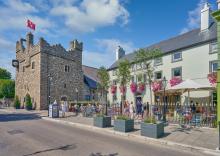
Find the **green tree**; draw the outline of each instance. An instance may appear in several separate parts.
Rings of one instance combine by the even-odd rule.
[[[17,95],[15,98],[14,106],[16,109],[20,109],[20,101]]]
[[[127,60],[123,60],[119,62],[118,71],[117,73],[118,81],[121,87],[126,88],[127,83],[130,81],[130,62]],[[121,109],[120,110],[122,115],[122,103],[124,103],[125,99],[125,92],[122,92],[122,100],[120,104],[120,107]]]
[[[109,74],[106,68],[104,67],[100,67],[97,74],[98,74],[99,81],[100,81],[98,85],[98,88],[101,92],[102,101],[104,101],[105,98],[106,110],[106,116],[107,114],[107,93],[109,86],[109,78],[110,80]]]
[[[0,79],[11,79],[11,73],[6,70],[7,69],[0,68]]]
[[[27,94],[25,98],[26,109],[29,110],[33,109],[32,108],[32,103],[31,98],[29,94]]]
[[[153,75],[154,69],[152,65],[152,60],[154,59],[162,56],[162,51],[159,49],[138,49],[140,50],[136,51],[135,62],[133,62],[140,65],[142,70],[143,70],[143,74],[144,72],[147,76],[147,80],[150,87],[149,86],[150,90],[150,105],[152,105],[152,91],[151,87]],[[151,113],[152,115],[152,112]]]
[[[1,79],[0,82],[0,98],[6,97],[7,98],[14,98],[15,94],[15,82],[12,80]]]

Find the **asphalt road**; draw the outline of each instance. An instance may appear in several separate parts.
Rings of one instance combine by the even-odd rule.
[[[130,140],[126,138],[109,134],[102,134],[77,128],[70,126],[43,120],[39,118],[37,114],[12,114],[4,113],[0,111],[0,156],[185,156],[202,155],[197,153],[191,153],[184,151],[184,152],[177,149],[168,148],[164,146],[154,145],[145,143],[138,141]]]

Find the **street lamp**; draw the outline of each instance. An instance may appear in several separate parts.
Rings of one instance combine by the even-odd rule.
[[[48,76],[48,104],[49,102],[48,107],[48,117],[49,115],[49,106],[51,103],[51,98],[50,91],[50,87],[52,79],[52,77],[50,73]]]
[[[165,94],[165,90],[167,85],[167,81],[165,76],[164,76],[162,81],[163,91],[164,91],[163,94],[163,104],[164,102],[163,107],[163,122],[166,123],[166,107]]]

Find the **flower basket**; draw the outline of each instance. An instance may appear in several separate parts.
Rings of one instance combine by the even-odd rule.
[[[217,73],[215,72],[211,72],[213,73],[208,74],[208,79],[209,81],[212,86],[216,86],[217,82]]]
[[[114,94],[115,94],[117,90],[117,86],[113,85],[111,87],[111,93]]]
[[[124,94],[126,91],[126,87],[124,86],[120,86],[119,88],[121,93]]]
[[[182,81],[182,79],[177,77],[174,77],[169,81],[171,86],[172,87],[176,85],[181,83]]]
[[[141,82],[141,83],[138,84],[138,91],[141,93],[143,93],[145,89],[145,84]]]
[[[133,82],[130,84],[130,88],[132,93],[136,93],[137,89],[137,84]]]
[[[151,86],[153,91],[155,92],[161,90],[162,88],[162,81],[156,81],[152,82]]]

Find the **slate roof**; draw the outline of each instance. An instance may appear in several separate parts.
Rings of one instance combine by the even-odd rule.
[[[216,23],[212,23],[207,31],[201,32],[199,28],[177,36],[160,42],[149,46],[144,49],[148,49],[159,48],[163,51],[162,52],[166,54],[169,53],[185,49],[191,47],[195,46],[216,40],[217,40],[217,30]],[[128,54],[123,57],[111,65],[108,70],[116,69],[120,60],[128,59],[131,63],[133,59],[134,61],[135,56],[135,52]]]
[[[95,89],[97,88],[97,84],[99,81],[98,74],[97,76],[98,70],[99,69],[92,67],[88,67],[90,66],[83,65],[82,68],[84,75],[84,81],[90,88]]]

